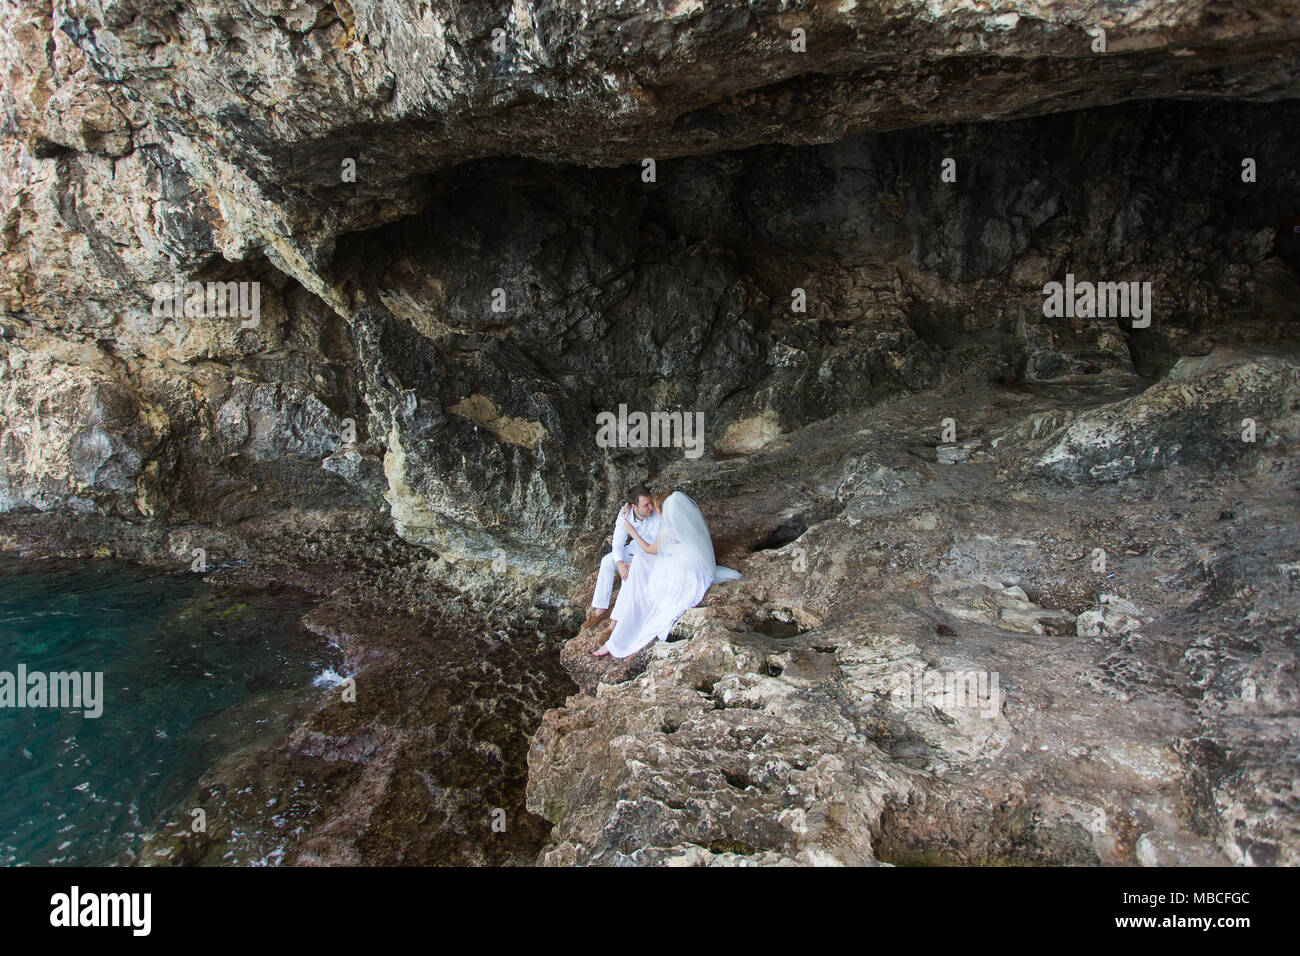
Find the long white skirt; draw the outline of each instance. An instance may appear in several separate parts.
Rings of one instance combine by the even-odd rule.
[[[631,564],[628,577],[622,584],[610,616],[616,623],[606,644],[613,657],[622,658],[631,656],[656,639],[667,639],[673,626],[684,611],[699,604],[713,582],[713,570],[656,555],[640,553]]]

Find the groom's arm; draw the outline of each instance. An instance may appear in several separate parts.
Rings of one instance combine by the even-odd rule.
[[[626,506],[616,515],[611,543],[613,553],[617,562],[627,563],[628,559],[626,552],[626,546],[629,536],[623,524],[625,519]]]

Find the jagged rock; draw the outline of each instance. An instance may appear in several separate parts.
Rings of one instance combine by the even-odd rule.
[[[42,333],[101,344],[123,360],[130,389],[171,424],[156,460],[143,460],[142,514],[215,522],[310,502],[353,510],[376,501],[375,468],[322,466],[338,442],[319,436],[304,463],[269,482],[221,466],[232,450],[210,445],[211,413],[188,395],[205,363],[257,387],[292,386],[358,427],[358,439],[384,466],[384,498],[398,534],[431,550],[486,565],[499,553],[539,588],[558,593],[581,573],[552,545],[605,521],[621,485],[666,467],[682,449],[603,449],[594,444],[593,412],[618,407],[684,409],[704,415],[707,447],[718,454],[751,454],[807,423],[961,374],[1054,381],[1161,372],[1180,354],[1222,341],[1278,339],[1277,310],[1291,308],[1297,260],[1275,216],[1296,180],[1270,135],[1290,121],[1288,105],[1132,105],[992,126],[906,127],[1052,111],[1066,89],[1073,109],[1163,95],[1276,99],[1292,90],[1295,30],[1282,2],[1247,15],[1179,3],[1141,16],[1103,5],[1083,17],[1058,4],[995,16],[947,4],[884,16],[868,6],[771,10],[728,2],[633,13],[593,1],[503,24],[505,51],[492,48],[493,11],[473,3],[290,5],[231,18],[210,5],[137,3],[8,8],[4,59],[11,64],[0,180],[7,235],[0,276],[12,349],[30,349]],[[1041,287],[1066,271],[1153,279],[1158,311],[1151,332],[1127,335],[1115,320],[1054,323],[1042,318]],[[150,287],[176,279],[262,282],[264,311],[259,327],[153,314]],[[1240,166],[1241,142],[1262,143],[1260,182],[1206,191]],[[1159,124],[1199,130],[1198,150],[1188,153]],[[46,493],[46,507],[103,508],[97,500]],[[638,163],[647,154],[660,160],[655,183],[641,182]],[[245,93],[250,58],[271,86]],[[1108,53],[1093,53],[1089,28],[1108,27]],[[960,158],[955,184],[936,176],[947,156]],[[796,26],[809,32],[806,54],[788,50]],[[808,312],[791,312],[792,289],[806,291]],[[1142,213],[1097,217],[1102,203]],[[507,294],[504,314],[489,308],[496,288]],[[355,182],[342,176],[343,159],[357,160]]]
[[[971,453],[981,446],[983,442],[975,441],[955,445],[941,446],[937,449],[936,459],[939,464],[955,464],[969,459]]]
[[[1000,15],[952,3],[884,10],[866,4],[790,7],[727,0],[629,12],[612,0],[592,0],[507,15],[485,3],[353,0],[336,4],[279,3],[231,17],[218,4],[58,3],[49,8],[16,7],[5,17],[15,71],[8,107],[29,122],[33,140],[114,157],[166,136],[169,151],[206,175],[229,223],[222,244],[232,252],[277,243],[286,263],[318,237],[376,224],[412,210],[427,173],[479,155],[520,154],[569,163],[618,163],[734,149],[775,141],[803,144],[833,141],[862,128],[885,129],[951,120],[959,96],[961,119],[1051,112],[1067,92],[1073,108],[1110,104],[1131,97],[1139,77],[1146,96],[1295,96],[1294,9],[1286,0],[1210,13],[1190,0],[1139,13],[1115,2],[1080,11],[1065,3],[1014,4]],[[355,182],[345,182],[340,167],[355,159]],[[805,50],[792,50],[794,29],[805,31]],[[266,78],[254,93],[244,83],[249,74]],[[1093,35],[1100,26],[1108,33],[1104,54]],[[51,56],[25,56],[49,43]]]
[[[620,683],[643,671],[651,652],[643,652],[624,659],[616,659],[609,655],[594,657],[591,653],[605,643],[612,629],[613,622],[607,617],[595,624],[582,628],[577,636],[564,644],[560,657],[561,663],[569,674],[586,693],[596,693],[599,683]]]
[[[1273,443],[1300,435],[1300,357],[1288,354],[1229,357],[1216,354],[1175,368],[1165,379],[1128,401],[1081,415],[1049,442],[1049,446],[1031,465],[1046,475],[1069,481],[1113,481],[1151,469],[1198,461],[1235,462],[1254,442]]]
[[[3,367],[3,405],[21,414],[7,415],[0,425],[0,453],[10,466],[0,473],[0,512],[24,508],[90,510],[98,508],[112,514],[136,511],[137,485],[166,425],[158,410],[143,404],[108,356],[94,347],[53,341],[32,352],[10,350]]]
[[[1076,630],[1079,637],[1117,636],[1122,637],[1132,633],[1141,627],[1142,622],[1139,610],[1130,603],[1112,594],[1102,594],[1099,599],[1100,607],[1096,610],[1087,610],[1077,617]]]
[[[1140,493],[1105,482],[1083,496],[1049,481],[999,473],[992,459],[939,470],[905,453],[947,406],[969,409],[967,425],[979,434],[1002,434],[1001,452],[1033,461],[1044,438],[1020,423],[1050,419],[1063,393],[1015,389],[993,398],[962,390],[880,405],[867,428],[853,415],[790,432],[783,447],[748,456],[720,475],[709,465],[685,466],[678,477],[711,517],[715,540],[735,540],[737,520],[781,519],[736,503],[759,488],[785,487],[785,508],[814,511],[820,495],[834,495],[839,507],[784,546],[731,559],[746,577],[694,611],[684,640],[655,647],[638,675],[579,694],[545,716],[529,750],[529,807],[557,824],[540,861],[548,864],[982,862],[1214,865],[1295,860],[1296,817],[1280,796],[1294,775],[1295,651],[1288,643],[1298,596],[1274,564],[1298,544],[1293,521],[1278,535],[1296,473],[1293,436],[1253,446],[1230,475],[1199,459],[1154,473]],[[856,475],[878,474],[881,461],[895,461],[899,479],[892,495],[840,495]],[[1220,517],[1223,497],[1252,501],[1250,517],[1227,532]],[[1086,415],[1117,416],[1129,401],[1111,399]],[[1103,573],[1089,559],[1094,545],[1111,555]],[[798,624],[788,631],[769,626],[777,615]],[[1084,408],[1112,389],[1099,383]],[[1193,395],[1212,405],[1216,392]]]
[[[600,692],[571,699],[565,710],[550,712],[530,747],[529,808],[558,824],[541,862],[552,864],[651,863],[671,858],[681,862],[733,863],[752,856],[755,862],[871,863],[869,818],[899,786],[869,770],[867,759],[852,747],[851,724],[830,719],[815,732],[808,724],[793,727],[751,699],[741,702],[720,686],[727,676],[752,673],[761,666],[763,650],[700,637],[661,657],[653,676],[627,686],[633,693]],[[682,859],[681,847],[694,846],[709,852]],[[776,688],[783,697],[789,694],[787,683]]]

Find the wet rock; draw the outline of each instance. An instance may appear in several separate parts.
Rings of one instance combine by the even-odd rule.
[[[568,685],[544,633],[523,628],[474,634],[437,615],[414,615],[334,599],[315,608],[304,619],[307,628],[341,647],[344,682],[317,692],[301,721],[283,738],[230,755],[207,774],[183,806],[204,806],[211,824],[206,835],[164,829],[146,849],[142,862],[197,865],[516,865],[530,864],[546,838],[549,824],[524,810],[523,792],[526,738],[519,730],[535,724],[544,708],[562,702]]]

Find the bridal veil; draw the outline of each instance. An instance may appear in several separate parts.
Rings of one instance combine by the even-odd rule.
[[[665,500],[656,554],[640,554],[632,563],[631,570],[620,591],[611,616],[616,622],[606,645],[613,657],[622,658],[630,656],[657,638],[665,640],[684,611],[699,604],[713,583],[740,578],[740,572],[715,565],[715,555],[708,529],[696,504],[685,493],[675,492]]]

